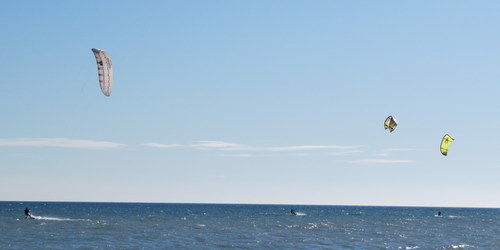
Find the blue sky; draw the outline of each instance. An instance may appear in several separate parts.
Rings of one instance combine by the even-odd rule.
[[[500,3],[491,1],[97,1],[5,1],[0,10],[2,58],[0,62],[0,200],[176,202],[436,206],[500,207],[499,107],[500,77]],[[106,98],[99,90],[95,60],[90,48],[101,48],[109,53],[113,62],[114,83],[112,95]],[[456,137],[448,156],[439,153],[439,141],[446,132]],[[398,129],[393,133],[383,130],[383,121],[390,114],[399,120]]]

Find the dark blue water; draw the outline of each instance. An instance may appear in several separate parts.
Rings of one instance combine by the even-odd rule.
[[[240,205],[202,204],[104,203],[4,202],[0,202],[0,249],[28,249],[39,248],[65,249],[72,248],[110,248],[135,249],[139,248],[186,249],[234,248],[247,249],[316,249],[320,248],[341,249],[500,249],[500,209],[456,208],[380,207],[344,206]],[[29,207],[35,219],[25,219],[23,213],[24,207]],[[290,214],[292,208],[298,212],[297,217]],[[442,213],[441,217],[435,216],[439,209]]]

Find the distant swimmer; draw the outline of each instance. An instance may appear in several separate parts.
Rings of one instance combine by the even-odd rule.
[[[26,219],[31,218],[29,219],[34,219],[34,217],[32,217],[30,213],[30,209],[26,207],[24,211],[24,213],[26,217],[25,216]]]
[[[296,211],[294,210],[296,209],[291,209],[290,213],[293,215],[297,215]]]
[[[437,216],[441,216],[441,211],[438,211]]]

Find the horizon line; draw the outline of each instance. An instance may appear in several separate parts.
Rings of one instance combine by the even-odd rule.
[[[493,209],[500,209],[500,207],[482,206],[448,206],[426,205],[374,205],[360,204],[356,205],[352,204],[315,204],[301,203],[297,204],[289,203],[252,203],[224,202],[215,202],[211,203],[207,202],[171,202],[149,201],[43,201],[31,200],[33,201],[0,200],[0,203],[16,202],[23,203],[25,202],[30,203],[113,203],[120,204],[118,203],[127,204],[181,204],[204,205],[253,205],[276,206],[282,205],[285,206],[336,206],[365,207],[398,207],[421,208],[460,208]]]

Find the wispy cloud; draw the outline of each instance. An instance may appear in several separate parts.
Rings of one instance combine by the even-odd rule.
[[[149,147],[162,148],[174,148],[181,147],[184,145],[176,144],[168,144],[152,143],[142,143],[141,145]]]
[[[202,141],[191,145],[192,147],[203,150],[210,150],[208,149],[217,150],[223,150],[256,151],[281,152],[296,151],[301,151],[324,150],[337,150],[344,151],[349,150],[353,153],[352,151],[357,148],[364,147],[362,146],[356,146],[334,145],[306,145],[290,146],[268,147],[260,147],[221,141]]]
[[[354,160],[348,161],[349,163],[358,164],[384,164],[403,163],[412,163],[415,161],[411,160],[402,160],[384,159],[369,158],[367,159]]]
[[[200,142],[190,145],[193,147],[197,149],[204,150],[214,149],[221,150],[249,150],[252,148],[251,147],[244,145],[221,141],[200,141]]]
[[[14,139],[0,139],[0,146],[7,147],[53,147],[70,148],[93,149],[105,149],[116,148],[121,147],[126,145],[107,141],[83,140],[72,139],[66,138],[16,138]]]

